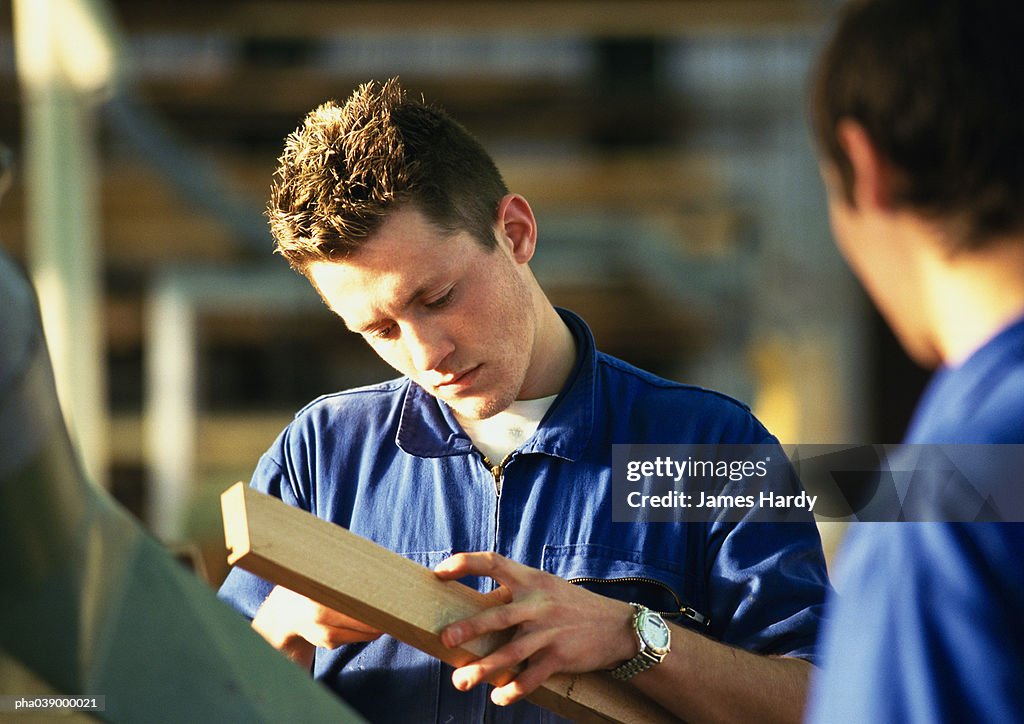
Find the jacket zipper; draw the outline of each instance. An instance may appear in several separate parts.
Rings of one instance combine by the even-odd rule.
[[[632,582],[653,584],[669,592],[678,607],[678,611],[664,612],[658,612],[662,615],[673,616],[680,615],[700,625],[705,627],[710,625],[710,618],[693,608],[684,604],[674,590],[660,581],[651,578],[643,577],[629,576],[609,579],[590,577],[576,577],[568,579],[569,583],[577,584],[582,583],[627,583]]]
[[[499,535],[500,513],[500,506],[503,480],[504,468],[511,455],[508,455],[500,464],[492,465],[485,455],[482,460],[489,469],[493,479],[495,496],[494,523],[494,529],[491,550],[497,553]]]
[[[500,464],[489,467],[494,480],[496,498],[500,499],[502,489],[504,461]]]

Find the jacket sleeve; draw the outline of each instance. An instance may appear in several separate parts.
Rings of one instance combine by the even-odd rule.
[[[713,634],[724,642],[762,654],[794,656],[816,663],[816,645],[826,599],[831,590],[819,533],[812,514],[808,511],[786,513],[786,522],[765,519],[764,512],[755,506],[748,516],[737,522],[709,523],[709,536],[706,560]],[[775,469],[776,473],[767,485],[767,490],[790,495],[803,489],[789,463]]]
[[[296,488],[286,471],[287,467],[279,461],[283,456],[284,449],[288,435],[288,430],[284,430],[271,448],[260,459],[255,469],[250,482],[252,488],[279,498],[290,505],[306,509],[307,505],[299,499]],[[229,573],[218,592],[218,597],[223,600],[251,620],[273,588],[273,584],[240,568],[235,567]]]

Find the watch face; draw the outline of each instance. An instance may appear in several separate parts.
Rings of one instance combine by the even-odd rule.
[[[644,640],[645,644],[659,653],[666,652],[668,649],[670,641],[670,632],[667,625],[660,616],[649,611],[645,611],[642,616],[639,627],[641,636]]]

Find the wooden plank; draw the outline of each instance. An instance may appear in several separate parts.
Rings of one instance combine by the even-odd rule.
[[[347,530],[255,490],[240,482],[221,494],[228,562],[342,612],[346,613],[452,665],[460,667],[487,654],[507,639],[504,635],[489,635],[450,650],[441,643],[439,634],[443,627],[493,604],[486,596],[456,581],[441,581],[428,569]],[[602,672],[552,676],[529,700],[560,715],[581,722],[669,722],[678,720],[632,687]],[[512,671],[500,675],[492,682],[499,685],[512,679]]]

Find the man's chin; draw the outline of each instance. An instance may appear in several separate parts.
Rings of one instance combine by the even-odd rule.
[[[456,413],[459,417],[472,420],[481,420],[490,418],[508,408],[511,403],[492,398],[465,398],[461,399],[444,400]]]

